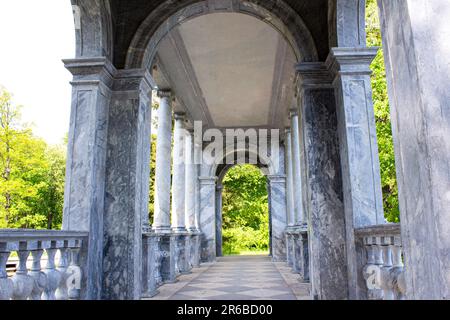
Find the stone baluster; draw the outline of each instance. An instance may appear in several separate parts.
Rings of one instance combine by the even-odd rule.
[[[45,246],[46,248],[46,243],[42,241],[38,241],[35,249],[31,251],[32,261],[32,267],[29,274],[34,280],[34,286],[31,295],[30,300],[42,300],[42,295],[44,291],[47,286],[47,282],[48,282],[46,274],[43,272],[41,264],[41,259],[44,252]]]
[[[405,277],[404,266],[402,258],[402,248],[401,241],[399,237],[395,237],[394,242],[391,246],[392,254],[392,271],[394,279],[393,287],[396,297],[396,299],[401,300],[405,300],[406,290],[406,286]]]
[[[59,286],[62,277],[60,272],[56,269],[55,264],[55,256],[58,250],[58,245],[57,241],[51,241],[50,247],[46,250],[48,258],[47,265],[44,272],[47,276],[48,282],[47,287],[44,291],[43,296],[43,300],[56,300],[56,296],[55,293]]]
[[[62,246],[59,250],[60,254],[60,258],[59,263],[57,269],[59,272],[61,276],[59,283],[59,285],[56,291],[55,296],[57,300],[68,300],[67,282],[69,274],[67,273],[69,261],[69,256],[71,252],[70,248],[68,246],[68,241],[64,241],[63,248]]]
[[[81,297],[81,286],[82,272],[79,261],[79,258],[82,242],[81,240],[76,240],[73,245],[70,249],[70,255],[69,253],[70,262],[69,266],[67,270],[68,277],[66,281],[67,292],[69,300],[79,300]]]
[[[383,263],[382,251],[378,237],[369,236],[364,238],[365,245],[367,254],[367,263],[363,270],[363,274],[366,281],[368,292],[368,299],[373,300],[378,300],[382,298],[382,291],[380,287],[380,268]]]
[[[193,267],[192,260],[192,249],[191,251],[192,245],[192,235],[190,234],[186,236],[185,241],[185,257],[186,273],[190,273]]]
[[[30,297],[34,287],[34,280],[28,273],[27,262],[30,252],[28,243],[24,241],[19,243],[19,247],[17,252],[19,259],[19,266],[15,274],[12,278],[14,285],[13,300],[26,300]]]
[[[154,234],[148,234],[144,235],[143,242],[143,272],[142,276],[143,280],[142,290],[142,298],[149,298],[153,297],[158,294],[156,279],[155,274],[155,260],[157,259],[156,255],[158,250],[157,246],[155,246],[155,241],[156,243],[158,237]]]
[[[161,271],[162,263],[163,257],[164,259],[165,252],[160,250],[159,247],[156,249],[155,256],[154,276],[155,278],[157,288],[163,284],[162,274]]]
[[[391,237],[383,237],[382,253],[383,257],[383,265],[381,269],[380,280],[380,286],[383,291],[383,300],[395,300],[395,296],[393,288],[393,280],[391,272],[392,270],[392,255],[391,246],[392,242]]]
[[[12,297],[14,289],[14,285],[12,280],[8,276],[6,269],[7,262],[10,255],[10,251],[8,249],[8,245],[5,241],[4,243],[0,243],[0,300],[10,300]]]

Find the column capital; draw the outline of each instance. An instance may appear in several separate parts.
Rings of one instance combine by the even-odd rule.
[[[114,78],[117,71],[111,62],[105,57],[95,57],[91,58],[64,59],[63,62],[65,67],[73,76],[72,85],[97,85],[101,83],[110,90],[112,89],[114,82]]]
[[[157,96],[160,98],[171,98],[172,96],[172,91],[170,90],[158,90],[157,92]]]
[[[299,115],[299,111],[298,108],[292,108],[289,110],[289,114],[290,118],[297,117]]]
[[[331,87],[333,79],[332,75],[326,64],[321,62],[305,62],[297,64],[296,69],[297,73],[299,77],[299,88],[315,87],[313,88],[322,87],[327,88]]]
[[[184,121],[186,118],[186,114],[183,112],[178,112],[174,113],[174,119],[178,121]]]
[[[341,75],[371,75],[372,72],[370,66],[379,51],[379,47],[362,47],[360,48],[332,48],[325,64],[332,75],[336,76]]]
[[[267,180],[268,178],[269,183],[285,183],[286,181],[286,175],[267,175]]]
[[[215,185],[217,181],[217,177],[213,177],[201,176],[198,178],[201,185]]]

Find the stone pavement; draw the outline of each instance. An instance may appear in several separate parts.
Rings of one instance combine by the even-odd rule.
[[[264,256],[235,256],[218,258],[216,263],[202,265],[202,267],[194,270],[192,274],[180,276],[178,282],[164,285],[159,289],[160,294],[150,300],[306,300],[310,299],[310,286],[306,283],[301,283],[298,275],[291,272],[284,262],[276,263],[272,262],[270,257]]]

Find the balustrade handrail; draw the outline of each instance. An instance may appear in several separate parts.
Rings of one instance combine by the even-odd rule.
[[[83,247],[88,241],[88,233],[84,232],[57,230],[2,229],[1,229],[0,230],[0,300],[56,300],[77,300],[82,297],[83,267],[80,263]],[[19,262],[16,272],[10,277],[6,270],[8,260],[12,252],[16,252]],[[41,265],[43,253],[47,254],[46,266]],[[55,257],[57,253],[61,254],[57,264]],[[28,265],[31,258],[31,267]]]
[[[88,232],[71,231],[59,230],[41,230],[19,229],[0,229],[0,242],[34,241],[40,241],[77,240],[89,237],[88,236]]]
[[[400,235],[401,231],[400,224],[396,223],[386,223],[388,224],[384,224],[368,226],[355,229],[355,235],[359,237],[370,236],[377,236],[396,235]]]
[[[404,275],[403,254],[400,224],[390,223],[364,227],[355,229],[355,237],[362,245],[365,251],[366,257],[366,261],[362,262],[363,266],[362,275],[365,280],[367,288],[367,298],[377,300],[398,300],[405,299],[406,291],[406,287]]]

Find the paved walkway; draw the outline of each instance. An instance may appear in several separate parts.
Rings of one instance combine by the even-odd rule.
[[[202,267],[194,270],[192,274],[180,276],[177,283],[164,285],[159,289],[160,294],[149,300],[309,300],[309,284],[301,283],[298,276],[292,273],[285,263],[273,263],[269,257],[263,256],[234,256],[219,258],[217,263],[201,265]]]

